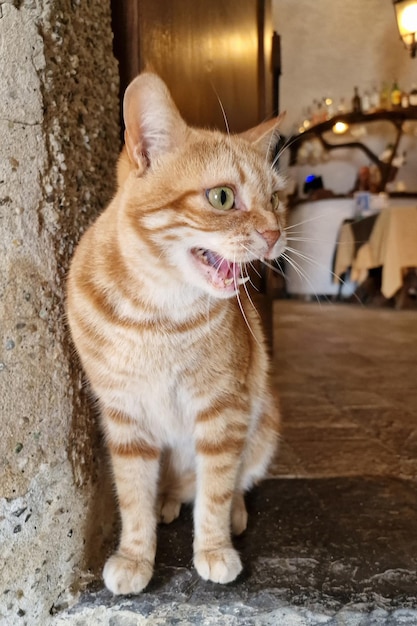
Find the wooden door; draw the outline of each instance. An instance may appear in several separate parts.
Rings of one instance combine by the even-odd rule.
[[[122,94],[130,80],[145,68],[153,69],[165,80],[185,120],[190,124],[225,129],[225,123],[219,99],[223,106],[231,132],[239,132],[270,116],[272,111],[270,61],[272,34],[270,22],[270,0],[112,0],[113,22],[115,37],[115,52],[120,64],[121,88]]]

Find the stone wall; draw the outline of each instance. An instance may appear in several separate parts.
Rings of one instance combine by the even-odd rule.
[[[65,323],[64,304],[65,277],[75,244],[90,221],[107,203],[114,189],[114,168],[119,146],[119,115],[117,66],[112,54],[110,2],[99,0],[0,0],[0,231],[0,428],[0,624],[44,624],[60,606],[65,606],[88,579],[87,568],[94,569],[108,524],[95,499],[96,485],[104,486],[98,478],[102,470],[94,456],[98,443],[97,430]]]

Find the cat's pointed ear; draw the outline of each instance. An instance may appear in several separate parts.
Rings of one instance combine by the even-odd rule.
[[[127,87],[124,98],[123,109],[125,128],[125,144],[130,161],[140,174],[159,156],[174,149],[184,141],[187,127],[172,99],[168,89],[165,84],[156,74],[145,72],[136,77]]]
[[[279,137],[279,126],[283,120],[287,112],[284,112],[272,119],[262,123],[240,134],[241,137],[254,144],[265,154],[269,154],[274,148]]]

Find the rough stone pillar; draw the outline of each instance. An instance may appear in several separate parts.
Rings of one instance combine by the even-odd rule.
[[[0,624],[46,624],[56,609],[66,605],[87,580],[86,569],[93,562],[85,546],[97,546],[107,522],[95,505],[98,466],[94,459],[96,430],[89,410],[87,395],[79,392],[83,381],[68,337],[63,306],[66,273],[75,244],[90,221],[108,201],[115,187],[114,168],[119,146],[119,118],[117,66],[113,57],[109,0],[0,0],[0,461]],[[94,533],[96,543],[89,541]]]

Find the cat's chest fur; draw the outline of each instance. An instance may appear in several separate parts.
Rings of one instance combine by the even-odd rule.
[[[198,316],[182,322],[183,329],[174,331],[175,326],[165,322],[165,328],[156,321],[153,327],[124,329],[124,339],[116,341],[103,366],[102,376],[96,381],[91,377],[97,393],[102,400],[138,420],[145,429],[152,430],[165,445],[171,445],[181,437],[190,438],[195,428],[196,416],[207,407],[207,389],[215,389],[217,394],[247,396],[246,379],[250,368],[248,360],[241,352],[241,339],[230,349],[225,350],[226,341],[230,341],[234,317],[233,310],[229,310],[228,303],[224,303],[225,307],[210,324]],[[118,381],[114,385],[108,381]]]

